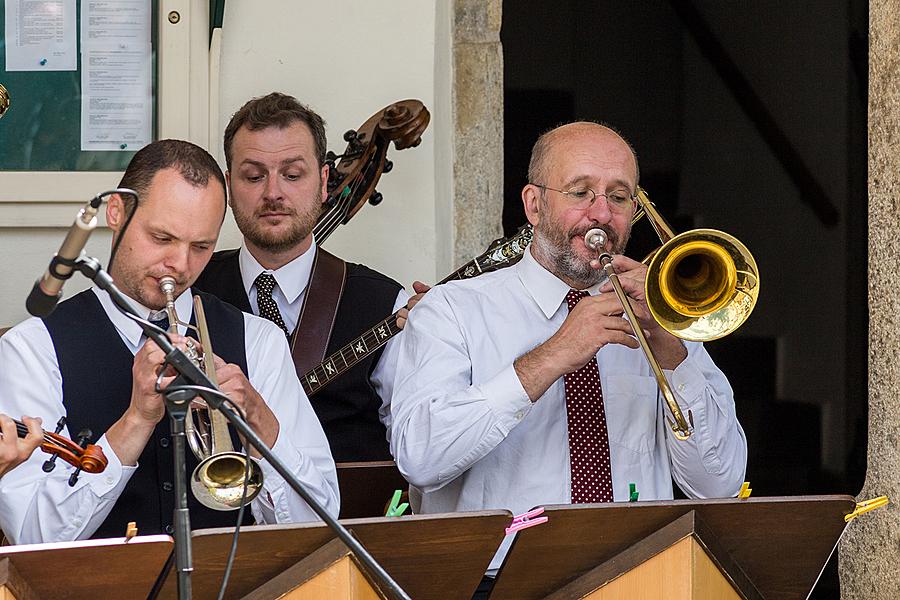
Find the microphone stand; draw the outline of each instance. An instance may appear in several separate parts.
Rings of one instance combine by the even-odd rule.
[[[229,408],[217,394],[197,391],[210,407],[219,410],[251,446],[259,452],[290,486],[337,535],[341,540],[357,557],[385,591],[398,600],[412,600],[350,532],[325,510],[305,488],[297,478],[258,436],[241,416]],[[189,514],[187,507],[187,480],[185,454],[186,450],[184,426],[188,407],[195,394],[187,390],[179,390],[165,395],[174,441],[176,506],[174,515],[176,556],[179,599],[191,599],[191,585],[192,559]],[[188,384],[214,389],[218,389],[197,366],[179,349],[171,344],[166,334],[143,319],[131,300],[118,289],[113,280],[96,259],[83,255],[75,261],[75,268],[93,281],[101,289],[107,292],[117,307],[124,313],[134,316],[148,338],[152,339],[165,353],[165,363],[170,365],[180,374],[171,385]]]

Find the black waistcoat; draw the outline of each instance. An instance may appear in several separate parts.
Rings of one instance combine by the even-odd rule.
[[[380,422],[378,412],[382,402],[370,382],[370,376],[383,352],[380,348],[314,395],[310,400],[327,436],[335,462],[383,460],[391,459],[384,426]],[[347,263],[347,280],[339,306],[326,354],[330,355],[391,314],[397,295],[402,287],[399,283],[363,265]],[[239,264],[238,249],[216,252],[194,287],[210,293],[247,312],[251,312],[249,300],[243,286]]]
[[[44,322],[52,338],[62,378],[63,398],[69,432],[74,436],[83,428],[89,428],[97,439],[122,416],[130,403],[133,356],[108,318],[95,294],[87,290],[60,304]],[[155,429],[139,458],[139,465],[106,519],[92,538],[123,537],[128,521],[136,521],[141,534],[171,533],[175,503],[173,477],[174,463],[168,416],[164,417]],[[215,353],[228,362],[237,364],[246,374],[247,366],[245,351],[243,316],[239,311],[207,294],[201,294],[210,332],[210,340]],[[235,513],[214,511],[203,506],[187,491],[192,529],[234,525]],[[187,450],[187,475],[189,479],[198,460]],[[236,435],[231,435],[236,448],[240,448]],[[251,522],[250,510],[244,520]],[[99,474],[81,477],[103,477]]]

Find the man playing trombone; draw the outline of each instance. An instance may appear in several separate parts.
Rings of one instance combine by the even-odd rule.
[[[391,449],[400,470],[411,482],[413,507],[425,513],[504,508],[518,514],[542,504],[628,501],[632,482],[643,500],[673,498],[672,478],[691,498],[736,496],[745,475],[746,441],[736,416],[731,386],[699,343],[683,343],[650,318],[643,296],[644,265],[620,255],[629,238],[638,187],[638,164],[632,148],[612,129],[593,123],[571,123],[544,134],[535,144],[522,197],[528,221],[534,226],[534,240],[518,265],[473,279],[436,286],[412,311],[401,341],[393,399]],[[679,440],[667,423],[670,418],[620,301],[593,262],[599,254],[585,245],[585,233],[599,227],[608,237],[603,250],[615,256],[614,264],[652,348],[683,410],[693,418],[693,436]],[[509,538],[490,567],[497,569],[508,546]]]
[[[107,293],[94,287],[60,304],[47,319],[30,318],[0,338],[0,396],[13,414],[35,414],[50,423],[65,414],[69,433],[91,429],[110,463],[102,474],[83,474],[73,487],[67,481],[71,469],[59,467],[45,475],[36,455],[0,480],[0,525],[14,544],[123,536],[128,521],[136,521],[141,533],[172,532],[173,486],[173,451],[163,397],[155,390],[163,361],[163,351],[144,337],[140,327],[117,310]],[[213,253],[226,208],[224,176],[208,152],[188,142],[164,139],[146,146],[133,157],[119,186],[136,190],[139,200],[123,195],[111,195],[105,217],[113,235],[114,258],[109,270],[120,290],[141,307],[144,317],[156,323],[165,316],[166,296],[159,286],[162,278],[174,278],[174,312],[187,322],[192,314],[190,287]],[[248,423],[335,517],[339,503],[335,469],[325,437],[295,374],[284,335],[270,322],[239,311],[212,297],[202,296],[215,356],[213,360],[220,387],[246,416]],[[262,460],[263,490],[250,506],[256,521],[269,523],[314,520],[316,515],[267,463]],[[193,528],[233,525],[234,514],[210,509],[188,497]],[[192,344],[183,325],[172,336],[174,344],[185,350]],[[188,474],[197,460],[188,455]],[[240,444],[235,436],[218,442]],[[163,387],[172,379],[163,374]]]

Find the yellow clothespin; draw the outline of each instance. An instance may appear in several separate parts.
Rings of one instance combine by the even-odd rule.
[[[860,515],[885,505],[889,503],[889,499],[886,495],[882,495],[873,499],[868,500],[857,503],[855,510],[844,517],[845,522],[848,522]]]
[[[752,490],[749,486],[749,482],[745,481],[742,485],[738,494],[738,499],[744,500],[750,497]]]
[[[126,543],[136,536],[137,536],[138,532],[138,528],[137,527],[136,522],[129,522],[126,529],[125,538]]]

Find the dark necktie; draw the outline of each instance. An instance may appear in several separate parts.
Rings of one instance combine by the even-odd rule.
[[[168,315],[164,312],[160,311],[155,319],[148,317],[149,322],[154,325],[158,327],[164,331],[168,331],[169,326],[169,322]],[[151,317],[153,316],[151,312]]]
[[[570,451],[571,495],[573,504],[613,501],[609,441],[597,361],[595,355],[585,366],[564,376],[569,447]],[[570,312],[587,293],[582,291],[570,290],[565,298]]]
[[[259,309],[259,316],[268,319],[280,327],[286,335],[290,335],[284,322],[278,307],[272,295],[276,282],[274,276],[269,273],[262,272],[256,279],[254,283],[257,290],[257,302]]]

